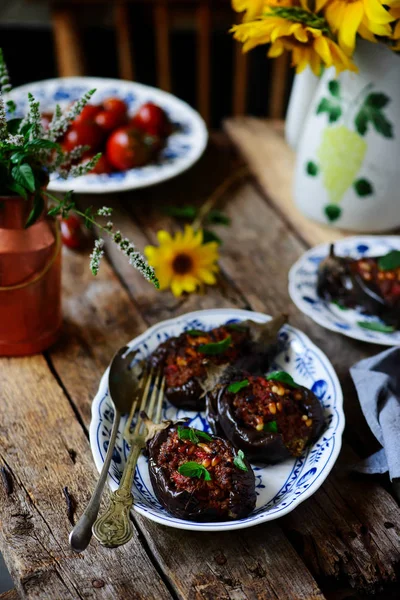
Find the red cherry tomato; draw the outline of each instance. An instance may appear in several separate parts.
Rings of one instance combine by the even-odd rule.
[[[95,119],[95,123],[104,130],[108,132],[112,131],[117,128],[125,124],[126,120],[126,114],[114,111],[110,111],[102,110],[96,115]]]
[[[53,117],[53,113],[49,112],[45,112],[41,114],[41,124],[45,131],[46,130],[47,130]]]
[[[109,98],[103,101],[103,107],[105,111],[116,113],[122,116],[126,117],[127,113],[127,107],[126,103],[122,100],[118,98]]]
[[[92,173],[97,174],[110,173],[112,172],[112,168],[105,154],[102,154],[95,167],[89,172]],[[86,158],[91,159],[93,157],[93,154],[89,156]]]
[[[76,215],[72,214],[66,218],[62,218],[60,222],[62,243],[69,248],[73,249],[77,249],[82,246],[83,240],[83,235],[81,227],[81,221]]]
[[[70,151],[77,146],[84,145],[88,145],[92,151],[97,149],[103,138],[103,133],[100,127],[96,123],[81,122],[77,123],[74,123],[67,131],[62,141],[62,146],[65,151]]]
[[[164,138],[171,134],[172,130],[172,126],[166,114],[163,109],[153,103],[146,103],[140,107],[137,113],[132,119],[131,124],[150,135],[157,136]]]
[[[106,148],[106,155],[108,160],[113,167],[118,170],[125,170],[141,166],[149,162],[151,155],[151,150],[144,140],[143,135],[134,128],[129,126],[120,128],[113,132],[107,141]]]
[[[87,104],[82,110],[80,114],[76,117],[72,124],[75,124],[85,122],[93,123],[97,114],[102,110],[101,105],[97,105]]]

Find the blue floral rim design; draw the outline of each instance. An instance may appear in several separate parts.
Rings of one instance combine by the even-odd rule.
[[[255,511],[245,519],[231,522],[207,523],[197,523],[178,519],[165,511],[154,495],[149,479],[146,459],[141,457],[136,470],[133,489],[135,510],[154,521],[177,528],[207,531],[219,531],[247,527],[280,517],[288,512],[316,491],[328,474],[334,463],[339,452],[344,424],[341,388],[334,370],[325,355],[301,332],[289,326],[285,326],[280,333],[280,350],[273,367],[283,368],[293,375],[299,382],[310,387],[319,397],[324,406],[326,427],[320,438],[297,459],[293,459],[279,465],[264,467],[253,465],[256,478],[257,504]],[[269,319],[266,315],[235,309],[216,309],[190,313],[169,321],[159,323],[131,342],[128,346],[139,351],[136,360],[140,360],[152,352],[162,341],[185,330],[194,328],[206,330],[223,323],[242,321],[249,318],[262,323]],[[113,413],[107,390],[108,369],[103,376],[98,393],[93,401],[90,437],[92,450],[97,468],[101,470],[110,435]],[[121,435],[124,425],[122,421],[109,475],[109,483],[113,490],[117,487],[129,449]],[[203,413],[196,413],[177,410],[165,401],[163,409],[163,419],[174,419],[188,416],[192,425],[205,431],[209,429]]]

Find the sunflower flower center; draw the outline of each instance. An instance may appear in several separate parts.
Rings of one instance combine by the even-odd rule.
[[[192,257],[187,254],[183,253],[178,253],[175,257],[173,261],[172,266],[174,272],[180,275],[184,275],[188,273],[192,270],[193,264]]]

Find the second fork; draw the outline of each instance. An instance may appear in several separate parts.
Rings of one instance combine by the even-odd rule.
[[[124,432],[124,437],[131,447],[118,489],[111,494],[109,506],[105,513],[97,519],[93,527],[93,534],[102,545],[111,548],[126,544],[132,538],[134,531],[129,515],[133,504],[132,485],[137,461],[145,445],[148,432],[148,420],[152,419],[156,424],[160,421],[164,391],[164,379],[160,370],[156,373],[152,370],[142,377],[141,384],[136,394]],[[131,424],[138,407],[139,411],[134,431],[131,431]],[[148,418],[144,419],[145,413]]]

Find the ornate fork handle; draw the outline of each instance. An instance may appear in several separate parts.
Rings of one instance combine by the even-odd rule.
[[[103,546],[111,548],[126,544],[132,537],[134,532],[132,523],[129,517],[130,511],[133,504],[133,497],[131,491],[136,464],[144,444],[134,443],[131,448],[120,483],[119,488],[111,494],[109,505],[106,511],[102,516],[98,518],[93,526],[93,533],[96,538]]]

